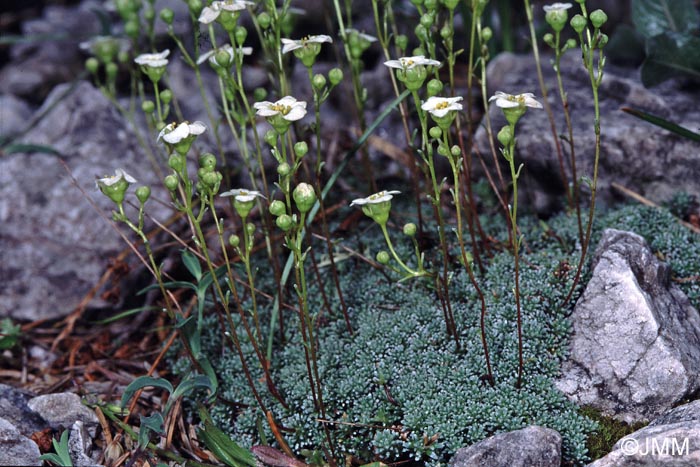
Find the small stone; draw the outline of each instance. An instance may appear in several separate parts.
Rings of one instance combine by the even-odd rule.
[[[10,422],[0,417],[0,465],[7,466],[41,466],[42,462],[39,458],[41,454],[37,445],[27,437],[23,436],[17,428]]]
[[[55,428],[64,427],[71,427],[75,421],[82,421],[92,434],[99,422],[94,412],[84,405],[83,405],[79,396],[73,393],[55,393],[35,397],[28,402],[29,408],[37,413]]]

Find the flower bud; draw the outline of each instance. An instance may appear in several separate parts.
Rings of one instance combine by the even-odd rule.
[[[148,200],[151,194],[151,190],[150,187],[146,186],[142,186],[137,189],[135,193],[137,198],[142,205]]]
[[[202,0],[187,0],[187,4],[190,11],[195,17],[199,17],[203,8]]]
[[[234,38],[236,42],[240,47],[244,44],[247,37],[248,32],[246,28],[241,26],[237,26],[234,33]]]
[[[267,95],[267,91],[265,88],[259,87],[254,89],[253,93],[253,97],[256,102],[264,101]]]
[[[240,244],[240,237],[237,235],[233,234],[229,236],[228,241],[231,246],[235,248],[237,248]]]
[[[270,203],[269,208],[269,212],[274,216],[280,216],[286,213],[286,208],[285,203],[279,200],[275,200]]]
[[[489,27],[484,27],[482,30],[481,35],[481,39],[483,43],[487,42],[491,39],[493,35],[493,30]]]
[[[155,11],[150,5],[143,11],[144,18],[147,22],[151,23],[155,18]]]
[[[245,227],[246,228],[246,232],[250,235],[253,235],[255,232],[256,228],[255,224],[251,223],[247,223]]]
[[[445,157],[446,157],[449,155],[449,151],[446,145],[442,144],[439,144],[437,148],[437,153],[442,156]]]
[[[266,12],[261,12],[257,17],[258,24],[259,24],[262,29],[267,29],[270,25],[272,20],[271,19],[270,15]]]
[[[397,35],[395,39],[395,43],[398,49],[402,50],[400,51],[405,51],[408,45],[408,37],[403,34],[399,34],[401,35]]]
[[[440,127],[438,126],[430,127],[429,134],[433,139],[438,139],[442,136],[442,131]]]
[[[378,252],[376,256],[377,262],[384,265],[388,264],[390,260],[390,256],[389,255],[386,251],[383,250]]]
[[[442,3],[450,10],[454,10],[459,3],[459,0],[442,0]]]
[[[110,62],[105,65],[105,72],[107,77],[109,81],[114,81],[118,72],[118,66],[114,62]]]
[[[555,32],[561,32],[566,24],[568,18],[568,14],[567,9],[563,8],[557,8],[555,9],[550,9],[546,10],[545,17],[546,22],[550,25]]]
[[[298,159],[302,157],[308,153],[308,144],[304,141],[299,141],[293,147],[295,155],[296,155]]]
[[[184,167],[185,159],[183,156],[178,153],[174,153],[169,156],[168,162],[168,166],[179,173]]]
[[[609,39],[608,35],[604,34],[600,34],[598,38],[598,47],[602,49],[607,43],[608,43]]]
[[[439,80],[434,78],[429,81],[427,85],[427,89],[428,97],[436,96],[436,95],[440,94],[443,88],[443,83]]]
[[[424,6],[430,11],[435,11],[438,5],[438,0],[424,0]]]
[[[415,236],[417,231],[417,227],[416,224],[412,223],[408,223],[403,226],[403,233],[408,236],[411,237]]]
[[[586,18],[579,14],[577,14],[571,19],[570,23],[572,27],[576,32],[576,33],[581,34],[584,29],[586,26],[587,22]]]
[[[421,16],[420,21],[420,25],[421,25],[426,29],[430,29],[434,22],[434,17],[431,13],[426,13]]]
[[[453,157],[457,157],[461,156],[462,152],[460,147],[458,145],[454,145],[450,148],[450,152]]]
[[[294,221],[290,215],[286,214],[281,214],[275,221],[276,226],[285,232],[289,231],[294,225]]]
[[[216,167],[217,159],[216,161],[216,156],[210,153],[205,153],[200,156],[198,163],[199,161],[199,166],[202,168],[207,168],[212,169]]]
[[[498,132],[497,137],[500,143],[505,147],[509,146],[513,140],[514,135],[511,126],[506,125]]]
[[[277,141],[277,138],[278,134],[274,130],[270,130],[265,133],[263,140],[270,146],[274,147]]]
[[[321,74],[317,74],[313,76],[312,81],[312,86],[314,90],[318,95],[322,92],[326,85],[326,78]]]
[[[172,101],[173,95],[172,91],[170,89],[166,89],[160,92],[160,98],[162,102],[166,105],[167,105]]]
[[[445,24],[440,30],[440,35],[443,40],[447,40],[452,37],[454,33],[453,29],[449,24]]]
[[[217,188],[217,186],[221,181],[223,177],[221,173],[216,171],[211,171],[204,174],[201,178],[203,184],[210,188]]]
[[[567,39],[564,49],[572,49],[577,47],[577,43],[575,39],[572,38],[568,38],[570,39]]]
[[[171,192],[173,192],[177,190],[179,183],[178,177],[174,174],[170,174],[164,178],[164,184],[166,188],[167,189]]]
[[[543,41],[548,45],[553,48],[555,47],[554,37],[553,34],[550,33],[546,33],[543,37]]]
[[[143,102],[142,103],[141,108],[144,113],[149,114],[153,113],[155,110],[155,105],[152,100],[147,100]]]
[[[343,79],[343,71],[339,68],[334,68],[330,70],[328,74],[328,78],[332,86],[337,86]]]
[[[165,8],[161,10],[159,15],[161,20],[165,23],[169,25],[173,24],[174,16],[174,11],[169,8]]]
[[[85,62],[85,68],[92,74],[96,74],[99,68],[99,62],[96,58],[92,57],[89,57]]]
[[[305,213],[309,211],[313,206],[316,201],[316,195],[313,187],[306,183],[301,183],[293,190],[293,197],[297,208],[301,213]]]
[[[428,39],[428,30],[422,24],[418,24],[414,29],[414,33],[419,40],[423,41],[427,41]]]
[[[291,172],[291,168],[289,164],[285,162],[282,163],[277,166],[277,172],[280,176],[284,177],[288,176]]]
[[[130,20],[125,23],[124,27],[124,31],[128,37],[134,40],[138,39],[140,31],[140,26],[138,22],[138,16],[136,20]]]
[[[606,13],[602,9],[598,9],[590,13],[589,17],[594,27],[598,29],[606,22],[608,18]]]

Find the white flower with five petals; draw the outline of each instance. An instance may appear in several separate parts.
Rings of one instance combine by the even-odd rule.
[[[362,206],[370,204],[378,204],[386,202],[391,200],[395,194],[400,194],[400,191],[396,190],[392,190],[388,191],[381,191],[364,198],[360,198],[356,199],[351,202],[350,206]]]
[[[552,3],[554,4],[542,6],[545,12],[562,11],[570,9],[573,5],[570,3]]]
[[[506,109],[510,108],[524,106],[522,107],[543,108],[542,104],[537,101],[532,93],[526,93],[515,95],[508,94],[500,91],[497,91],[489,100],[489,102],[494,101],[498,107]]]
[[[294,50],[302,48],[307,47],[308,44],[319,44],[328,42],[332,44],[332,38],[327,35],[310,35],[312,36],[307,36],[299,40],[294,40],[286,38],[282,38],[281,41],[283,45],[282,52],[284,54]]]
[[[198,19],[199,22],[205,24],[210,24],[218,18],[223,11],[236,12],[243,10],[250,5],[254,5],[253,2],[242,0],[216,0],[211,3],[211,5],[204,7]]]
[[[132,184],[137,182],[136,180],[122,169],[115,169],[115,175],[110,176],[106,176],[102,178],[96,180],[96,185],[99,189],[100,186],[106,186],[108,187],[116,184],[122,180],[125,180],[127,183]]]
[[[167,49],[158,53],[150,53],[142,54],[138,56],[134,59],[134,62],[139,65],[151,68],[158,68],[165,67],[168,63],[167,58],[170,52],[169,49]]]
[[[299,120],[306,115],[306,107],[307,103],[303,101],[297,101],[294,97],[286,96],[275,102],[264,101],[255,103],[253,106],[256,110],[256,114],[263,117],[273,117],[279,115],[285,120],[291,122]]]
[[[163,139],[166,143],[172,144],[176,144],[192,136],[197,136],[201,134],[206,130],[206,126],[201,121],[196,121],[192,123],[184,122],[178,124],[174,122],[165,126],[160,132],[157,138],[157,142]]]
[[[212,65],[221,66],[216,60],[216,54],[222,50],[226,52],[229,56],[231,64],[233,62],[234,54],[251,55],[253,51],[252,47],[239,47],[235,49],[229,44],[227,44],[217,49],[213,49],[201,55],[195,64],[199,65],[208,60]]]
[[[449,112],[462,110],[463,106],[459,102],[463,99],[461,96],[455,97],[440,97],[432,96],[420,106],[422,109],[429,112],[435,117],[441,118],[448,114]]]
[[[418,66],[438,66],[442,63],[440,61],[425,58],[422,54],[418,56],[402,57],[396,60],[389,60],[384,62],[384,65],[390,68],[394,68],[404,70],[409,70]]]
[[[222,193],[218,196],[225,197],[229,197],[233,196],[237,202],[246,203],[253,201],[257,198],[266,198],[259,191],[242,189],[233,189]]]

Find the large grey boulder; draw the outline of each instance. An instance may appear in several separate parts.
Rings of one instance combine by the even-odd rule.
[[[651,419],[660,415],[700,387],[700,316],[682,292],[670,280],[670,269],[667,264],[658,260],[641,236],[629,232],[607,229],[603,234],[594,256],[592,276],[573,312],[573,334],[569,359],[563,364],[561,380],[556,384],[570,399],[581,405],[591,405],[606,414],[627,422],[634,422]]]
[[[472,445],[458,450],[450,463],[450,467],[559,467],[561,463],[561,435],[554,430],[539,426],[529,426],[520,430],[495,435]]]
[[[153,199],[169,200],[166,194],[156,189],[161,184],[130,126],[108,99],[87,82],[78,82],[73,88],[70,84],[58,85],[37,113],[41,117],[33,128],[23,136],[21,142],[50,146],[57,154],[37,153],[10,154],[0,158],[0,248],[2,255],[0,271],[4,286],[0,290],[0,315],[26,320],[49,319],[67,315],[78,305],[97,282],[113,257],[127,245],[109,223],[109,214],[115,206],[95,188],[95,178],[114,173],[116,168],[124,169],[141,183],[154,185]],[[154,211],[162,220],[169,210],[162,209]],[[94,306],[106,306],[99,297],[90,303]],[[152,210],[161,206],[152,200],[148,203]],[[104,212],[106,219],[99,217]]]
[[[642,87],[636,70],[606,66],[600,91],[602,144],[597,192],[600,203],[611,203],[622,196],[611,187],[614,182],[629,188],[658,203],[668,201],[678,190],[700,196],[700,160],[697,156],[697,143],[652,125],[621,111],[621,107],[628,106],[651,112],[695,131],[700,120],[700,109],[696,104],[700,98],[700,87],[684,88],[679,81],[670,81],[650,89]],[[566,184],[561,178],[555,143],[546,111],[530,108],[517,124],[517,160],[522,163],[521,196],[540,213],[550,213],[562,207]],[[580,52],[573,50],[564,55],[561,68],[571,114],[577,161],[577,175],[592,177],[595,144],[593,102],[587,71],[581,66]],[[542,102],[542,95],[532,57],[502,53],[492,60],[488,68],[488,96],[499,90],[513,95],[531,91]],[[558,135],[568,135],[556,81],[549,58],[546,54],[541,61],[548,93],[548,100],[553,110]],[[476,133],[476,146],[494,172],[487,134],[482,125]],[[493,124],[495,147],[500,147],[495,135],[506,122],[500,109],[492,102],[488,111]],[[562,140],[567,178],[571,179],[568,142]],[[498,154],[498,159],[504,164],[503,157]]]
[[[700,463],[700,400],[676,408],[656,419],[649,425],[621,439],[615,444],[611,453],[588,466],[592,467],[697,467]]]

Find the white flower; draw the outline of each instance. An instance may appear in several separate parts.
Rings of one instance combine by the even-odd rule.
[[[231,196],[235,197],[235,200],[242,203],[247,203],[253,201],[258,197],[265,198],[259,191],[242,189],[232,189],[234,190],[227,191],[220,194],[221,197],[227,197]]]
[[[425,66],[431,65],[434,66],[438,66],[441,64],[438,60],[427,59],[422,55],[418,55],[420,56],[402,57],[397,60],[389,60],[384,62],[384,65],[388,67],[393,68],[404,70],[408,70],[420,65]]]
[[[196,62],[198,66],[208,59],[213,65],[221,66],[216,60],[216,56],[217,52],[222,50],[228,53],[230,58],[230,62],[233,62],[234,53],[239,53],[243,55],[251,55],[253,51],[252,47],[240,47],[234,50],[230,44],[227,44],[217,49],[213,49],[201,55]]]
[[[376,37],[360,32],[358,30],[351,28],[346,28],[345,31],[347,36],[349,37],[352,35],[357,35],[357,36],[360,40],[364,40],[370,42],[370,43],[375,42],[378,40]]]
[[[198,19],[198,21],[204,24],[208,24],[216,20],[222,12],[222,11],[235,12],[245,9],[249,5],[254,5],[253,2],[242,0],[222,0],[212,1],[211,5],[204,7]]]
[[[573,6],[571,3],[552,3],[554,4],[542,6],[545,12],[556,11],[562,11],[567,10]]]
[[[534,94],[530,93],[525,93],[516,95],[512,95],[498,91],[489,100],[489,102],[496,100],[496,105],[501,108],[510,108],[522,106],[536,108],[542,108],[543,106],[534,98]]]
[[[116,169],[115,175],[110,176],[106,176],[95,181],[98,188],[101,186],[111,186],[121,181],[123,178],[127,183],[132,184],[137,182],[136,180],[122,169]]]
[[[286,120],[291,122],[296,121],[304,117],[306,113],[306,102],[298,101],[293,97],[287,96],[275,102],[266,101],[255,103],[253,107],[257,110],[257,115],[265,117],[272,117],[277,115],[281,115]]]
[[[142,54],[138,56],[133,61],[139,65],[146,66],[152,68],[157,68],[166,66],[168,62],[167,58],[170,52],[169,49],[163,51],[158,53],[152,53]]]
[[[461,96],[448,98],[432,96],[420,106],[422,109],[431,113],[435,117],[441,118],[448,114],[451,111],[457,111],[462,110],[463,106],[458,102],[463,99]]]
[[[125,52],[129,50],[131,46],[130,42],[128,40],[111,36],[96,36],[86,41],[84,41],[79,44],[80,49],[90,53],[94,55],[99,56],[106,53],[112,56],[120,52]]]
[[[394,190],[390,191],[381,191],[370,196],[365,198],[360,198],[356,199],[351,202],[350,206],[361,206],[369,204],[377,204],[392,200],[394,194],[400,194],[400,191]]]
[[[307,36],[299,40],[295,40],[284,38],[281,39],[283,45],[282,52],[284,54],[297,49],[303,48],[307,46],[307,44],[312,44],[316,43],[319,44],[323,43],[328,42],[332,43],[332,38],[327,35],[310,35],[312,36]]]
[[[161,138],[166,142],[170,144],[176,144],[191,136],[196,136],[201,134],[206,130],[206,126],[201,121],[196,121],[192,123],[186,122],[178,124],[173,122],[162,129],[157,138],[159,142]]]

